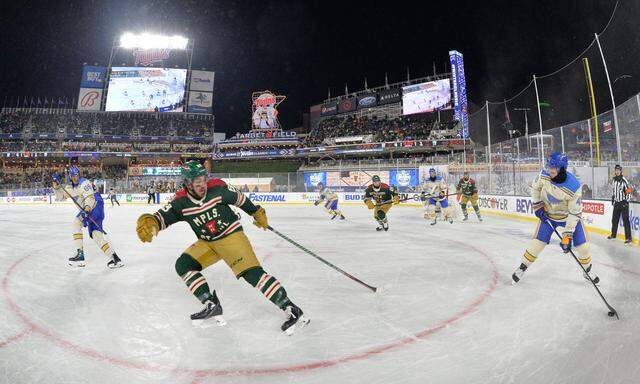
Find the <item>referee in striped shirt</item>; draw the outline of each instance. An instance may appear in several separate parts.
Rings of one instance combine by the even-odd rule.
[[[612,217],[612,227],[611,234],[607,239],[615,239],[617,235],[617,231],[621,217],[622,219],[625,231],[625,244],[630,244],[632,241],[631,230],[629,216],[629,203],[632,191],[632,189],[622,173],[622,168],[620,165],[616,165],[614,169],[613,187],[612,202],[614,209]]]

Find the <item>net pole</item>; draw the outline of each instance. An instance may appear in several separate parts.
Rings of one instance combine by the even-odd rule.
[[[529,137],[528,117],[528,110],[525,109],[524,111],[525,117],[525,136],[527,144],[527,151],[529,152],[531,151]]]
[[[589,137],[590,155],[590,164],[592,172],[592,181],[591,183],[592,197],[596,196],[595,185],[595,168],[593,154],[593,146],[592,133],[591,120],[589,119],[587,120]]]
[[[490,127],[489,106],[488,101],[485,101],[486,112],[487,134],[488,141],[487,148],[487,161],[489,181],[489,187],[491,191],[492,189],[492,183],[491,150],[491,142]]]
[[[536,76],[534,73],[533,79],[536,97],[538,114],[539,122],[539,130],[538,149],[540,166],[543,167],[543,156],[544,152],[543,143],[542,132],[543,132],[541,115],[540,102],[538,88],[537,83]]]
[[[591,114],[594,121],[595,136],[596,152],[596,165],[600,166],[600,150],[599,139],[598,124],[597,107],[595,101],[595,96],[592,81],[589,62],[588,58],[583,58],[583,66],[584,66],[590,103]],[[594,166],[593,159],[592,157],[592,166]],[[591,130],[589,131],[590,135],[591,135]]]
[[[610,78],[606,61],[603,52],[599,39],[597,32],[595,36],[596,41],[601,55],[607,80],[611,98],[615,131],[616,135],[616,141],[618,161],[619,164],[622,164],[622,158],[620,137],[619,130],[617,114],[615,100],[612,88],[612,84]]]

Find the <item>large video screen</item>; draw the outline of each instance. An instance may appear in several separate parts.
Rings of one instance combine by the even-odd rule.
[[[110,76],[105,111],[182,112],[184,111],[185,99],[185,87],[187,70],[181,69],[134,67],[113,67]]]
[[[444,79],[435,81],[417,84],[403,87],[402,103],[403,105],[403,115],[406,115],[419,113],[432,112],[437,110],[448,109],[452,108],[452,103],[450,79]]]

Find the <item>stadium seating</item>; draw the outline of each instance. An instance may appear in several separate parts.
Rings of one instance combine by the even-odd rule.
[[[323,119],[314,130],[310,133],[305,142],[305,146],[313,146],[323,144],[326,139],[362,135],[373,135],[373,142],[386,142],[421,139],[430,139],[432,131],[450,130],[455,126],[456,122],[451,122],[445,123],[434,120],[435,115],[432,114],[427,116],[408,116],[389,119],[382,119],[366,117],[357,117],[353,116],[341,117],[332,117]]]

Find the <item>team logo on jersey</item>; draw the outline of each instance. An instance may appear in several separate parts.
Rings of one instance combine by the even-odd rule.
[[[205,224],[205,226],[210,233],[216,235],[219,231],[217,227],[217,224],[215,220],[211,220]]]

